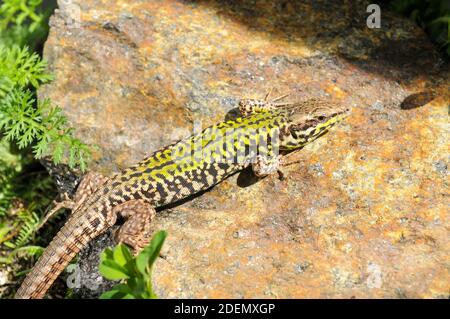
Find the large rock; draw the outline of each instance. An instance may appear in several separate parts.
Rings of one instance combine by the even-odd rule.
[[[299,298],[330,297],[405,297],[448,298],[450,285],[449,202],[448,178],[449,154],[448,66],[423,32],[411,22],[383,11],[380,30],[366,27],[366,2],[296,1],[195,1],[59,1],[60,8],[51,19],[51,29],[44,53],[57,80],[40,91],[40,97],[48,97],[61,106],[81,139],[98,146],[90,169],[110,175],[174,140],[190,134],[194,122],[199,121],[204,127],[222,120],[237,104],[240,97],[262,97],[272,86],[278,94],[289,93],[292,101],[318,96],[345,103],[353,107],[351,116],[325,136],[289,157],[295,163],[285,168],[286,180],[272,176],[256,182],[248,170],[232,177],[203,195],[162,211],[153,228],[167,230],[169,235],[163,251],[165,258],[158,261],[154,273],[154,284],[160,297],[270,297]],[[97,253],[108,234],[82,254],[82,265],[90,262],[89,251]],[[99,291],[89,294],[84,288],[83,296],[95,296]],[[432,92],[423,98],[421,91]]]

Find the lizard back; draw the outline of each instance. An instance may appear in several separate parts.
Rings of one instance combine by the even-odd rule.
[[[265,112],[261,112],[251,116],[223,122],[204,129],[200,134],[196,134],[159,150],[132,167],[126,169],[112,178],[104,187],[99,195],[103,198],[107,197],[113,206],[132,199],[145,199],[156,207],[165,205],[179,200],[213,186],[237,171],[250,164],[256,153],[271,156],[277,153],[280,129],[287,121],[282,111],[273,110]]]

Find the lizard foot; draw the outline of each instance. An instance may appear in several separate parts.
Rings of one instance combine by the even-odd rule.
[[[67,192],[62,195],[62,200],[58,201],[53,201],[53,207],[45,216],[38,227],[38,229],[42,227],[56,212],[63,208],[75,211],[81,206],[88,197],[90,195],[100,186],[107,181],[107,178],[100,174],[93,172],[88,172],[83,178],[79,184],[76,191],[73,199],[71,199]]]
[[[132,248],[135,255],[139,253],[150,241],[151,237],[151,232],[150,225],[156,214],[156,212],[153,206],[143,200],[131,200],[117,206],[113,209],[113,213],[122,216],[126,221],[118,230],[115,234],[115,239],[119,244],[120,242],[124,243]]]
[[[252,168],[254,173],[257,177],[262,177],[278,172],[282,172],[279,170],[281,161],[281,157],[280,155],[273,157],[270,158],[265,156],[259,155],[257,156],[256,156],[255,160],[252,164]],[[281,177],[283,175],[280,175],[280,179]]]

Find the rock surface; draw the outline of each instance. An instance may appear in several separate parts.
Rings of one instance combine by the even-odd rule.
[[[195,121],[205,127],[221,120],[236,106],[240,97],[262,97],[272,86],[278,94],[291,93],[289,100],[302,100],[312,96],[319,96],[346,103],[353,107],[351,116],[325,136],[289,157],[298,163],[285,167],[286,180],[272,176],[256,182],[248,170],[236,175],[199,197],[162,211],[153,228],[167,230],[169,235],[163,250],[165,257],[157,262],[154,273],[154,285],[160,297],[211,298],[380,298],[446,298],[450,297],[449,188],[449,68],[423,32],[411,22],[382,11],[381,29],[366,28],[366,2],[294,1],[203,1],[59,1],[60,8],[51,19],[51,29],[44,53],[57,80],[40,91],[40,98],[48,97],[61,106],[82,140],[99,146],[90,168],[108,175],[139,160],[152,151],[190,133]],[[433,91],[423,107],[400,107],[407,97],[423,91]],[[83,252],[81,264],[92,263]],[[90,247],[101,247],[101,242],[94,242]]]

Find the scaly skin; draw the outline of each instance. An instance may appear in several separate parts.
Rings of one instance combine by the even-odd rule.
[[[147,216],[145,228],[154,216],[153,208],[172,203],[213,186],[239,170],[251,165],[258,177],[278,171],[280,153],[300,148],[320,136],[345,116],[347,110],[337,105],[332,105],[320,100],[311,100],[293,105],[278,105],[267,100],[267,95],[265,100],[241,100],[240,107],[242,117],[214,125],[197,134],[157,151],[142,161],[107,180],[78,205],[64,226],[57,234],[38,261],[17,292],[15,298],[43,298],[48,289],[74,256],[90,241],[114,225],[119,214],[128,218],[132,217],[135,211],[140,210],[140,215]],[[133,248],[140,249],[150,235],[146,234],[141,245]],[[124,242],[133,243],[133,238],[129,239]],[[141,233],[144,227],[137,227]],[[139,237],[140,233],[136,232],[135,237]],[[256,156],[256,151],[262,155]]]

